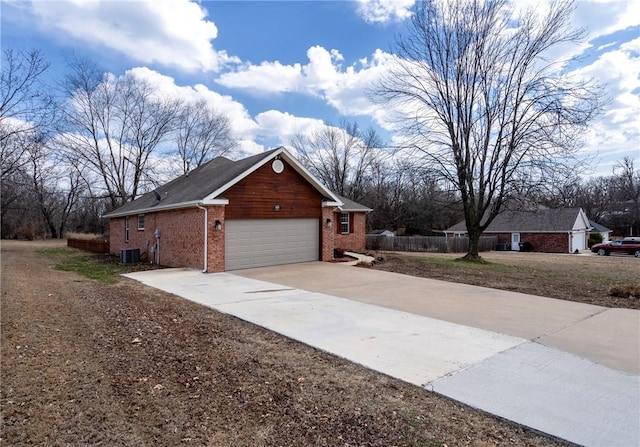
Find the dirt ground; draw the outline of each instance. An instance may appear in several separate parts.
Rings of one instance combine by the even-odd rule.
[[[488,252],[480,254],[489,264],[477,264],[455,261],[461,254],[390,252],[373,254],[382,261],[374,264],[374,268],[398,273],[513,291],[559,299],[582,302],[609,307],[640,309],[640,259],[626,255],[613,255],[609,256],[560,254],[521,252]],[[617,287],[627,291],[633,290],[635,294],[627,296],[611,296],[611,287]]]
[[[39,243],[2,241],[1,364],[1,445],[214,446],[485,446],[502,445],[535,446],[562,445],[558,442],[437,395],[326,354],[234,318],[121,277],[112,286],[71,273],[51,269],[54,260],[38,254]]]

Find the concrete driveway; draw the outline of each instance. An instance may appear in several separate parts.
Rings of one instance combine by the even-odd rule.
[[[238,271],[233,273],[205,274],[192,270],[172,269],[133,273],[126,276],[262,326],[294,339],[513,421],[581,445],[623,446],[640,445],[640,311],[608,308],[340,265],[318,262]]]
[[[500,333],[523,338],[581,356],[606,366],[628,372],[636,375],[640,374],[640,312],[636,310],[616,309],[481,287],[415,277],[363,268],[347,268],[341,265],[317,262],[237,271],[235,275],[288,286],[294,288],[331,295]]]

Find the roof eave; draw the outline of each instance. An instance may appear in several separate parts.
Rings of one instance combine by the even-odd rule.
[[[228,199],[214,199],[210,200],[198,200],[165,205],[157,205],[150,207],[143,208],[126,211],[107,213],[101,217],[110,218],[122,217],[132,215],[144,214],[152,212],[163,211],[175,209],[195,207],[198,205],[228,205]]]
[[[374,209],[366,208],[350,208],[342,207],[338,206],[339,210],[343,212],[372,212],[373,210]]]

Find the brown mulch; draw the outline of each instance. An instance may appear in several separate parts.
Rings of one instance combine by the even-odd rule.
[[[324,353],[245,322],[121,277],[113,286],[50,268],[51,260],[38,255],[34,243],[2,242],[2,297],[1,442],[10,445],[62,445],[263,446],[486,446],[501,445],[540,446],[561,445],[546,437],[421,389]]]

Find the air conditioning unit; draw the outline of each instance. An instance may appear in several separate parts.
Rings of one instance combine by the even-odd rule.
[[[140,249],[136,248],[130,248],[128,249],[121,249],[120,254],[120,263],[123,264],[138,263],[140,258]]]

